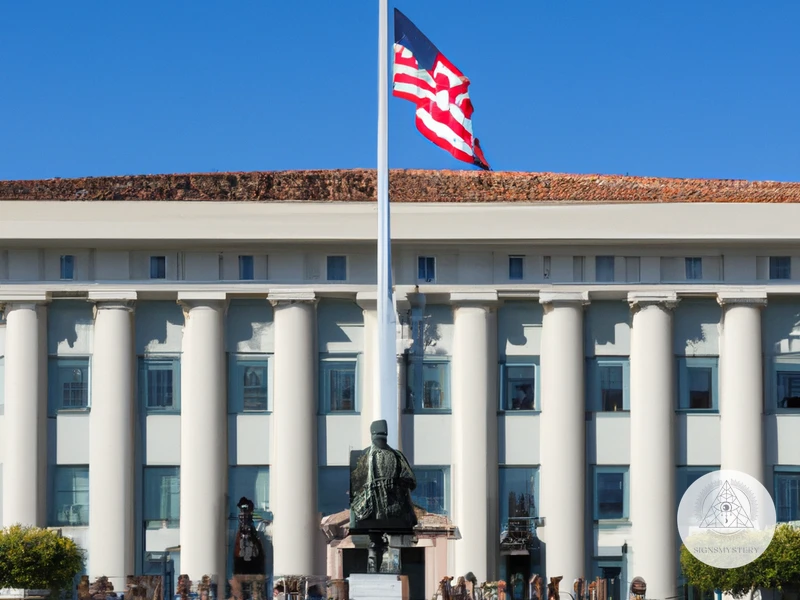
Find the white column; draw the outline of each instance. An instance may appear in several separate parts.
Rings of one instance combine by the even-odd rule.
[[[274,445],[271,483],[274,519],[273,530],[274,576],[303,575],[319,575],[323,567],[317,564],[320,518],[317,504],[317,476],[318,466],[317,443],[317,389],[316,300],[313,292],[298,291],[270,294],[269,298],[274,308],[275,347],[274,362]]]
[[[763,394],[761,320],[761,310],[766,304],[766,294],[762,292],[749,293],[737,292],[732,294],[720,293],[717,298],[723,310],[723,330],[720,353],[720,380],[721,468],[741,471],[764,483]]]
[[[497,368],[496,361],[490,361],[491,347],[495,343],[492,310],[488,305],[497,302],[497,293],[451,293],[451,300],[454,304],[454,335],[452,365],[452,403],[453,449],[452,479],[454,520],[461,534],[461,539],[455,546],[455,573],[462,574],[472,571],[479,581],[486,581],[494,571],[494,553],[492,549],[499,539],[496,524],[496,514],[493,509],[498,492],[496,488],[497,468],[496,448],[490,448],[489,441],[496,438],[490,430],[497,427],[497,407],[492,370]]]
[[[136,497],[134,485],[134,412],[135,366],[134,336],[132,314],[136,293],[132,292],[90,293],[89,300],[95,302],[94,340],[92,362],[92,406],[90,416],[89,467],[90,501],[89,534],[90,538],[89,575],[91,579],[106,575],[117,590],[124,589],[127,576],[134,574],[135,554],[134,506]]]
[[[541,435],[541,472],[540,513],[545,519],[545,526],[538,531],[545,544],[546,573],[548,577],[563,576],[566,583],[585,575],[586,439],[585,420],[583,322],[583,306],[588,303],[588,293],[572,292],[541,292],[540,301],[544,306],[543,335],[541,355],[542,392]]]
[[[359,404],[360,408],[361,430],[361,444],[364,449],[371,445],[370,425],[373,420],[373,399],[375,392],[375,362],[377,355],[377,303],[376,294],[371,292],[357,294],[357,302],[362,309],[364,322],[364,345],[363,364],[360,370],[361,375]]]
[[[218,583],[224,581],[226,573],[226,555],[227,473],[228,469],[227,442],[226,374],[224,355],[224,318],[226,307],[225,292],[179,293],[178,302],[183,306],[185,320],[181,362],[181,422],[180,521],[181,571],[195,581],[206,575],[217,578]]]
[[[47,396],[46,345],[46,309],[40,304],[47,300],[45,294],[26,297],[19,295],[3,300],[6,320],[5,359],[5,456],[3,468],[3,527],[18,523],[25,525],[44,526],[46,519],[46,486],[40,485],[47,466],[46,400]]]
[[[630,470],[630,517],[633,529],[633,542],[629,551],[633,564],[628,580],[638,575],[646,580],[648,594],[655,598],[671,598],[677,595],[677,544],[675,518],[675,471],[674,420],[675,411],[674,358],[672,339],[672,310],[678,302],[676,294],[631,294],[627,297],[633,311],[630,365],[630,427],[631,431]]]

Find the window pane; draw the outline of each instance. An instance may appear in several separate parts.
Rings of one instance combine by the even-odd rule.
[[[154,256],[150,258],[150,279],[165,279],[166,275],[166,258],[163,256]]]
[[[536,469],[532,468],[499,468],[500,500],[500,530],[509,530],[509,519],[522,518],[528,518],[537,516],[535,497]]]
[[[267,372],[267,365],[240,365],[239,368],[242,386],[242,407],[245,412],[252,411],[266,411],[268,407]]]
[[[778,522],[796,521],[800,520],[800,473],[785,473],[781,474],[775,473],[775,492],[776,514]]]
[[[596,281],[601,282],[613,282],[615,278],[614,273],[614,266],[615,260],[613,256],[596,256]]]
[[[61,276],[60,278],[64,280],[70,280],[74,279],[74,255],[62,255],[60,261],[61,259]]]
[[[180,511],[180,484],[179,467],[145,467],[144,472],[144,498],[143,515],[147,528],[152,529],[179,527]]]
[[[800,408],[800,372],[786,372],[782,371],[777,373],[777,385],[778,391],[777,404],[779,408]]]
[[[174,381],[174,376],[172,368],[165,368],[164,365],[152,364],[146,365],[147,408],[165,409],[174,407],[173,385]]]
[[[430,282],[435,280],[436,275],[435,270],[435,257],[430,257],[420,256],[418,259],[418,279],[422,281]]]
[[[687,280],[697,280],[702,279],[702,258],[698,257],[687,257],[685,260],[685,274]]]
[[[89,524],[89,467],[61,467],[55,466],[54,471],[53,500],[54,504],[53,509],[52,524],[56,526],[84,526]]]
[[[89,387],[88,376],[88,366],[72,365],[67,364],[63,365],[58,365],[58,379],[59,397],[57,398],[59,408],[66,409],[80,409],[88,407],[88,391]]]
[[[535,366],[513,366],[507,365],[504,370],[505,380],[505,410],[533,410],[535,407]]]
[[[430,513],[443,515],[447,515],[449,511],[447,504],[448,500],[446,490],[446,474],[444,469],[416,468],[414,470],[417,484],[416,488],[412,493],[412,500],[414,504]]]
[[[253,256],[249,255],[240,255],[239,258],[239,280],[254,280],[254,261]]]
[[[422,394],[423,408],[436,409],[440,409],[447,408],[447,403],[445,395],[445,365],[440,363],[427,364],[423,364],[423,389]]]
[[[350,471],[349,467],[320,467],[318,473],[318,487],[319,491],[318,502],[318,510],[325,516],[343,511],[349,508]]]
[[[523,280],[523,256],[509,256],[509,280]]]
[[[623,410],[623,369],[622,365],[599,365],[601,404],[601,411],[618,411]]]
[[[346,256],[327,256],[327,280],[332,281],[346,281]]]
[[[791,261],[790,257],[769,257],[769,279],[790,279],[791,273]]]
[[[610,473],[597,472],[597,484],[597,519],[618,519],[624,517],[624,474],[620,472]]]
[[[355,402],[356,368],[355,363],[350,364],[346,363],[337,363],[333,365],[325,365],[323,372],[325,373],[326,385],[325,389],[327,405],[327,410],[334,412],[337,411],[351,411],[355,410]]]
[[[269,509],[269,466],[231,466],[229,472],[229,518],[238,519],[239,511],[237,505],[243,496],[254,503],[254,515],[262,518],[267,518]]]
[[[712,381],[713,369],[709,367],[687,367],[688,376],[689,408],[694,409],[712,409]]]

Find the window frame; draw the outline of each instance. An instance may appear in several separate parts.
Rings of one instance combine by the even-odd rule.
[[[318,496],[317,511],[324,516],[328,516],[337,513],[327,511],[323,509],[328,507],[323,506],[323,490],[328,486],[322,485],[325,483],[323,473],[332,473],[338,476],[344,475],[344,479],[346,482],[347,493],[343,501],[343,505],[335,510],[342,511],[349,507],[349,501],[350,481],[351,475],[349,466],[327,465],[319,465],[317,472]]]
[[[254,504],[253,515],[265,520],[272,520],[272,515],[271,508],[269,504],[271,482],[272,484],[270,465],[251,465],[239,464],[228,466],[228,506],[226,516],[226,520],[231,521],[238,521],[239,510],[236,506],[242,495],[234,489],[236,481],[236,477],[234,473],[243,473],[246,471],[255,471],[257,476],[262,473],[266,473],[266,508],[260,507],[256,504],[257,497],[251,497],[249,491],[247,496]]]
[[[768,261],[768,280],[791,280],[792,274],[791,256],[769,256]],[[786,261],[786,265],[778,264],[779,259],[781,261]],[[785,267],[786,271],[784,277],[783,269]]]
[[[776,413],[789,414],[798,414],[800,411],[800,406],[796,408],[783,406],[780,405],[779,393],[780,387],[778,381],[779,373],[796,373],[800,376],[800,357],[796,356],[777,356],[772,358],[770,373],[769,401],[768,408]]]
[[[332,414],[360,414],[360,381],[359,356],[355,354],[341,354],[320,353],[319,360],[319,414],[323,415]],[[329,405],[330,393],[330,389],[328,373],[336,368],[336,365],[352,365],[353,371],[353,380],[354,386],[352,402],[354,408],[347,410],[332,410]]]
[[[273,402],[273,355],[266,353],[228,353],[228,414],[268,414],[272,412]],[[249,410],[244,408],[244,384],[243,379],[244,369],[253,366],[266,367],[266,389],[267,401],[266,408],[262,410]]]
[[[142,511],[141,516],[144,529],[148,529],[147,524],[151,522],[167,522],[167,529],[180,529],[181,505],[180,499],[182,491],[181,472],[180,466],[166,465],[144,465],[142,476],[142,503],[141,507]],[[177,475],[178,489],[177,515],[172,515],[173,519],[160,517],[155,519],[147,518],[153,515],[148,514],[147,498],[148,486],[148,473],[166,472],[167,471],[173,471],[172,476]]]
[[[539,503],[541,479],[540,465],[512,465],[500,464],[498,471],[498,508],[499,530],[498,534],[502,533],[503,529],[507,524],[503,522],[504,507],[503,488],[504,486],[502,473],[515,470],[524,471],[533,471],[533,492],[534,514],[532,518],[539,518]],[[507,521],[512,517],[506,516]]]
[[[499,363],[499,381],[500,387],[498,397],[499,404],[498,408],[498,412],[515,414],[520,413],[537,413],[541,411],[540,356],[507,356],[505,360]],[[508,404],[508,384],[507,379],[508,373],[508,369],[515,367],[525,367],[534,369],[534,390],[533,407],[530,409],[521,409],[507,408]]]
[[[525,255],[508,255],[508,277],[509,281],[523,281],[525,274]],[[519,276],[514,278],[513,274],[513,269],[512,265],[515,260],[519,260]]]
[[[686,281],[698,281],[703,279],[703,257],[684,257],[684,276]],[[697,275],[699,272],[699,276],[689,276],[692,275]]]
[[[52,465],[51,485],[52,487],[51,495],[52,501],[48,515],[48,524],[52,527],[88,527],[90,524],[89,518],[90,514],[90,508],[89,465]],[[75,490],[59,489],[59,475],[76,472],[74,471],[80,471],[85,472],[87,485],[86,490]],[[79,507],[86,507],[78,513],[81,518],[85,513],[85,519],[82,518],[77,522],[59,519],[60,508],[64,506]],[[74,500],[79,495],[85,495],[86,500],[85,504],[79,503],[59,504],[58,500],[59,494],[72,494]],[[74,484],[74,474],[71,478]]]
[[[599,523],[604,522],[608,523],[621,522],[628,522],[630,517],[630,471],[629,466],[613,465],[594,465],[593,474],[593,520]],[[623,506],[622,517],[605,517],[601,518],[599,515],[599,493],[598,476],[602,474],[619,474],[623,474]]]
[[[437,257],[434,255],[417,255],[416,276],[416,281],[423,283],[437,283],[438,273]],[[420,278],[420,261],[424,260],[425,262],[424,268],[425,270],[425,276]],[[429,277],[429,269],[430,265],[428,261],[432,261],[433,267],[433,277]]]
[[[255,281],[255,259],[254,255],[238,255],[238,280],[243,281]],[[245,277],[248,265],[246,264],[248,261],[249,258],[249,277]]]
[[[691,475],[698,475],[692,483],[701,477],[712,472],[719,470],[721,466],[697,465],[678,465],[676,468],[676,478],[675,482],[676,498],[676,511],[680,503],[682,497],[689,488],[691,484],[687,483]]]
[[[406,412],[412,412],[418,414],[449,414],[452,410],[452,406],[451,389],[452,385],[451,362],[450,357],[438,356],[422,356],[421,360],[417,357],[412,356],[412,360],[409,362],[406,375],[406,388],[407,392],[406,405]],[[422,400],[424,396],[424,391],[422,388],[419,395],[416,394],[415,386],[411,386],[414,368],[418,362],[421,362],[423,367],[430,364],[443,365],[445,372],[444,396],[446,407],[438,408],[425,408],[422,404]],[[409,405],[408,398],[410,394],[413,394],[413,405]]]
[[[142,410],[147,414],[180,414],[181,410],[181,361],[179,356],[169,355],[160,356],[140,356],[139,359],[137,380],[139,387],[137,396]],[[148,388],[146,377],[150,371],[149,367],[158,367],[152,369],[153,371],[162,370],[173,370],[173,404],[170,408],[149,407]]]
[[[688,413],[719,413],[719,357],[679,357],[678,361],[677,378],[678,399],[677,411]],[[710,408],[692,408],[690,407],[688,370],[692,368],[709,368],[712,370],[711,379],[711,395],[712,403]]]
[[[616,281],[616,257],[612,255],[595,255],[595,282],[602,283],[612,283]],[[611,279],[600,279],[599,274],[601,270],[600,268],[601,260],[603,261],[610,260],[611,275]]]
[[[149,279],[154,280],[167,280],[167,269],[168,271],[167,256],[165,255],[151,255],[149,258]],[[154,261],[159,259],[163,259],[163,277],[153,276]]]
[[[92,393],[91,378],[91,358],[87,356],[62,356],[55,355],[48,357],[48,402],[49,412],[52,416],[62,412],[87,412],[91,410]],[[86,389],[86,401],[84,406],[75,407],[71,406],[63,406],[64,392],[58,373],[63,369],[77,369],[75,368],[85,369]]]
[[[60,255],[60,280],[67,281],[75,280],[75,267],[76,259],[75,255],[69,254]]]
[[[780,523],[800,520],[800,466],[792,465],[775,465],[773,471],[773,498],[775,502],[776,512],[776,517]],[[798,504],[796,508],[796,515],[797,519],[790,519],[786,521],[781,520],[778,493],[778,486],[781,478],[796,480],[798,488]]]
[[[607,414],[620,413],[626,413],[630,411],[630,357],[614,356],[594,356],[587,359],[587,402],[586,411]],[[601,371],[601,367],[622,367],[622,411],[607,411],[602,409]]]
[[[347,282],[349,279],[349,264],[348,255],[337,254],[333,255],[326,255],[326,281],[333,282]],[[344,259],[344,278],[342,279],[336,278],[338,279],[331,278],[331,259]]]
[[[442,504],[444,510],[444,516],[452,516],[451,495],[450,466],[442,465],[428,465],[420,466],[414,465],[414,472],[417,479],[417,489],[420,489],[420,479],[418,475],[424,472],[442,472],[443,495]],[[414,492],[411,492],[412,498],[412,502],[415,506],[419,506],[414,501]],[[430,513],[433,514],[442,514],[440,513]]]

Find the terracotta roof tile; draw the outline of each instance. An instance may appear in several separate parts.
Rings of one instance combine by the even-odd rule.
[[[393,170],[390,175],[390,193],[393,202],[779,202],[800,202],[800,183],[734,180],[657,178],[608,175],[580,175],[544,173],[454,171]],[[375,200],[376,175],[374,170],[356,169],[352,170],[319,170],[125,176],[19,181],[0,181],[0,200],[44,200],[99,201],[105,200],[282,201],[368,202]]]

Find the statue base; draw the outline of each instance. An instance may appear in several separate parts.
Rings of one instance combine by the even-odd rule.
[[[394,574],[351,574],[349,578],[349,600],[409,600],[409,585],[407,576]]]

